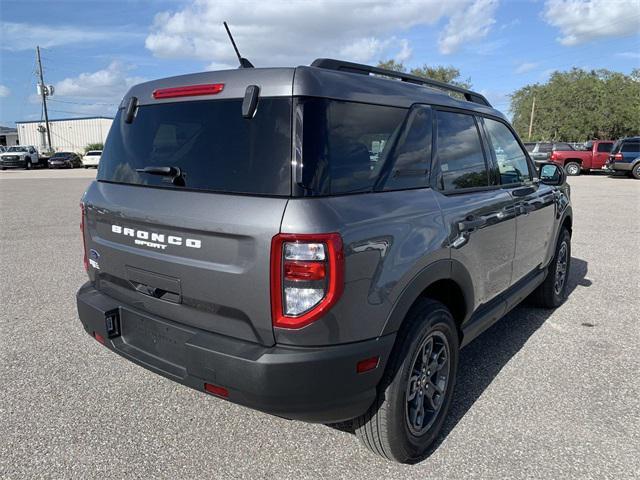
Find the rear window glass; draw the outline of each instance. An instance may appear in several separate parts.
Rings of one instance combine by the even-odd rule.
[[[303,163],[301,183],[307,194],[314,195],[342,194],[372,190],[382,168],[383,160],[402,125],[407,110],[400,108],[338,101],[316,98],[301,99],[303,110]]]
[[[290,166],[291,148],[291,98],[261,98],[253,119],[242,118],[241,100],[192,101],[139,106],[135,119],[128,125],[124,120],[123,110],[119,110],[107,139],[99,167],[98,180],[129,184],[174,188],[183,188],[228,193],[241,193],[267,195],[289,195],[291,178]],[[184,186],[175,187],[170,177],[138,172],[145,167],[176,167],[183,173]]]
[[[610,152],[613,146],[613,144],[611,143],[599,143],[597,149],[598,152]]]

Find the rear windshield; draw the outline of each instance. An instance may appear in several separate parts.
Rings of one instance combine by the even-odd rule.
[[[371,191],[380,175],[387,154],[402,125],[407,109],[401,108],[314,98],[301,99],[303,110],[303,155],[302,184],[306,195],[329,195]]]
[[[125,123],[122,108],[116,115],[102,154],[97,179],[102,181],[159,187],[195,189],[216,192],[284,196],[290,195],[291,172],[291,98],[261,98],[254,119],[242,118],[242,99],[180,102],[140,106],[132,123]],[[173,167],[182,173],[182,180],[177,187],[170,177],[139,172],[146,167]]]

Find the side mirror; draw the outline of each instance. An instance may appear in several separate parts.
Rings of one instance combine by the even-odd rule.
[[[540,181],[544,184],[558,186],[564,184],[566,180],[566,174],[563,169],[559,165],[553,164],[544,164],[540,166],[539,172],[540,176]]]

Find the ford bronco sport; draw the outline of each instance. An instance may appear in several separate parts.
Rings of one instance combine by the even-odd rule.
[[[77,307],[84,329],[105,347],[146,368],[195,389],[284,418],[350,426],[370,450],[388,459],[411,463],[423,458],[440,430],[453,396],[460,349],[531,294],[542,307],[558,307],[566,296],[572,217],[564,171],[555,164],[544,164],[538,172],[506,118],[477,93],[406,74],[323,58],[310,65],[293,68],[245,68],[173,77],[133,86],[123,99],[105,145],[96,180],[90,184],[81,201],[84,260],[89,279],[77,293]]]

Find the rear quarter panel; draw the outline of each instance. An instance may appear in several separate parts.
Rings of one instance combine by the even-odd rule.
[[[275,328],[276,343],[302,345],[322,345],[353,342],[376,337],[382,332],[393,307],[403,291],[425,267],[439,260],[449,259],[446,232],[437,202],[431,189],[412,190],[290,200],[285,211],[281,229],[282,233],[341,233],[345,254],[345,287],[342,297],[326,316],[301,329],[291,330]]]

